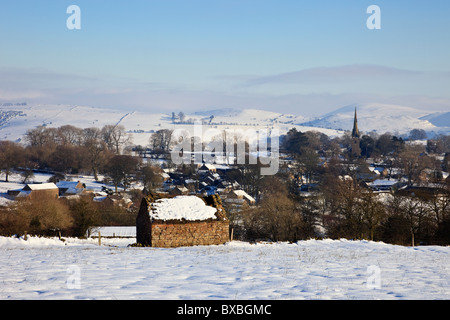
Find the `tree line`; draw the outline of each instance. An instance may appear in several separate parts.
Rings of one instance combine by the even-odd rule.
[[[97,226],[134,225],[137,214],[137,209],[127,210],[125,208],[118,206],[107,205],[101,202],[93,201],[92,196],[86,195],[82,195],[76,198],[57,198],[44,195],[36,198],[28,199],[23,198],[15,201],[7,207],[0,207],[0,234],[6,236],[29,234],[43,236],[62,236],[85,237],[87,233],[92,227]],[[133,200],[139,204],[139,194],[135,194]]]
[[[33,176],[33,170],[46,170],[63,174],[74,174],[85,173],[94,176],[95,180],[99,181],[99,174],[104,174],[109,181],[115,186],[116,192],[119,186],[127,189],[132,181],[139,180],[147,187],[153,187],[161,181],[157,173],[158,169],[152,166],[142,163],[140,158],[129,155],[124,151],[131,143],[131,138],[126,132],[124,127],[120,125],[106,125],[102,128],[95,127],[82,129],[71,125],[67,125],[55,128],[41,126],[28,130],[25,135],[25,144],[9,141],[0,141],[0,169],[5,175],[5,181],[8,182],[9,176],[13,170],[20,171],[23,178],[24,183]]]
[[[449,170],[450,158],[450,137],[443,135],[428,140],[426,144],[414,144],[388,133],[382,135],[362,136],[360,142],[362,153],[360,157],[355,157],[351,152],[351,137],[347,135],[331,139],[322,133],[314,132],[302,132],[292,129],[282,138],[281,151],[288,156],[276,176],[262,177],[253,180],[252,187],[248,191],[260,201],[258,206],[233,214],[231,220],[237,236],[247,240],[268,239],[275,241],[292,241],[325,236],[332,238],[365,239],[405,245],[420,244],[450,244],[450,178],[445,179],[442,173]],[[370,156],[384,168],[383,176],[386,180],[395,179],[401,181],[400,187],[394,187],[391,191],[380,193],[368,187],[367,176],[371,173],[366,159]]]
[[[285,174],[281,173],[263,178],[260,185],[261,194],[258,206],[234,214],[231,218],[233,227],[244,240],[252,240],[295,241],[326,236],[330,238],[364,239],[404,245],[431,244],[450,245],[450,182],[442,181],[430,188],[401,189],[383,193],[378,193],[366,187],[357,180],[345,174],[346,169],[337,167],[324,170],[315,192],[302,193],[292,180]],[[335,175],[335,170],[341,171],[342,175]]]
[[[64,174],[84,174],[93,175],[96,181],[100,180],[100,174],[104,175],[104,181],[113,184],[117,193],[119,187],[126,191],[133,181],[140,181],[146,189],[154,190],[162,184],[162,178],[159,174],[159,168],[143,163],[140,158],[130,155],[127,148],[132,141],[123,126],[107,125],[102,128],[87,128],[83,129],[68,125],[55,128],[40,126],[26,132],[23,143],[8,141],[0,141],[0,169],[4,174],[7,183],[12,172],[20,172],[24,183],[34,175],[33,171],[38,170],[56,173],[49,179],[53,182],[65,179]],[[0,234],[6,235],[21,234],[26,230],[29,234],[48,235],[55,235],[58,231],[67,236],[85,236],[87,230],[93,226],[100,225],[134,225],[142,190],[135,191],[129,190],[130,199],[137,205],[129,209],[93,201],[92,195],[84,195],[77,199],[42,197],[38,199],[19,199],[6,207],[0,208]]]
[[[237,181],[243,189],[257,200],[257,206],[240,212],[228,212],[236,235],[248,240],[269,239],[276,241],[294,241],[323,235],[335,238],[369,239],[401,244],[422,243],[450,243],[450,194],[449,179],[443,180],[442,172],[450,171],[450,136],[443,135],[427,140],[426,144],[411,144],[405,139],[388,133],[363,135],[360,139],[361,156],[356,158],[351,151],[351,138],[349,134],[333,138],[318,132],[302,132],[292,129],[280,138],[280,153],[285,155],[278,174],[273,176],[261,176],[259,165],[235,165],[227,171],[224,178],[229,181]],[[163,183],[158,168],[143,163],[140,158],[124,152],[131,144],[131,140],[124,127],[111,125],[100,128],[87,128],[83,129],[68,125],[57,128],[39,127],[29,130],[25,136],[25,144],[8,141],[0,141],[0,169],[4,172],[6,181],[13,170],[21,171],[25,182],[32,174],[32,170],[41,169],[65,173],[91,173],[97,181],[102,173],[114,186],[129,189],[133,181],[140,180],[147,190],[155,190]],[[405,186],[416,186],[427,176],[427,183],[434,183],[434,188],[395,190],[389,193],[376,193],[365,185],[364,177],[368,172],[367,157],[383,164],[385,179],[404,179]],[[167,153],[170,148],[172,130],[162,129],[152,134],[148,147],[155,152]],[[89,204],[81,203],[63,203],[57,210],[71,212],[66,228],[82,225],[87,216],[77,216],[77,205],[89,211]],[[42,219],[22,219],[37,228],[56,228]],[[182,172],[195,178],[196,171],[183,164]],[[421,137],[420,133],[414,132],[413,137]],[[303,187],[311,193],[300,192]],[[16,212],[28,212],[25,208]]]

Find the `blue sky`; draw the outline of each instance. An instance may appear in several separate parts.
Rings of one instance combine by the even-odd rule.
[[[62,103],[161,111],[192,111],[226,107],[262,109],[308,115],[319,115],[349,104],[373,102],[401,104],[433,110],[450,110],[450,40],[450,0],[423,1],[407,0],[386,1],[376,0],[325,0],[313,1],[291,0],[155,0],[111,1],[50,0],[44,1],[16,0],[0,2],[0,101],[26,101],[44,103]],[[374,4],[381,8],[381,30],[370,30],[366,28],[367,7]],[[81,8],[81,30],[68,30],[66,8],[74,3]]]

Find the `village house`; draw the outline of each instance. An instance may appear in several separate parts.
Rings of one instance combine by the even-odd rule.
[[[176,186],[170,190],[169,193],[171,195],[187,195],[189,193],[189,189],[184,186]]]
[[[87,186],[79,181],[60,181],[56,183],[56,185],[59,189],[59,196],[79,195],[83,193]]]
[[[389,173],[389,172],[386,168],[379,166],[369,166],[368,169],[375,174],[380,177],[387,177]]]
[[[203,163],[200,167],[199,165],[198,172],[199,174],[216,173],[216,171],[217,171],[215,166],[211,164],[205,163]]]
[[[241,203],[245,203],[249,206],[253,206],[256,202],[256,200],[245,192],[246,191],[240,190],[233,190],[226,194],[226,201],[228,202]]]
[[[240,187],[239,183],[235,181],[231,182],[232,181],[228,181],[222,180],[224,181],[220,181],[217,185],[217,189],[219,190],[223,193],[227,193],[234,189],[236,189],[240,188]]]
[[[133,206],[133,202],[132,201],[127,194],[120,194],[122,193],[114,194],[110,194],[102,192],[97,192],[92,195],[94,195],[93,200],[99,203],[101,203],[102,206],[107,207],[119,207],[127,209],[131,208]]]
[[[400,182],[398,180],[394,179],[377,179],[372,182],[367,183],[367,185],[372,191],[389,192],[393,190],[394,188],[398,188],[400,186]]]

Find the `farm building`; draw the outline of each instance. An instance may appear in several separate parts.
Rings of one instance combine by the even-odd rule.
[[[216,196],[199,197],[195,196],[178,196],[170,198],[157,198],[152,195],[143,198],[136,222],[136,235],[137,243],[144,246],[159,247],[173,247],[203,245],[216,245],[226,243],[229,239],[229,223],[221,203],[220,197]]]
[[[79,181],[60,181],[56,183],[56,184],[59,189],[59,195],[61,196],[74,195],[78,195],[82,193],[86,189],[86,185],[82,183]]]
[[[58,198],[59,196],[59,188],[53,183],[44,183],[40,184],[27,184],[23,189],[19,190],[12,190],[8,191],[8,194],[15,197],[21,197],[29,199],[34,199],[51,197]]]

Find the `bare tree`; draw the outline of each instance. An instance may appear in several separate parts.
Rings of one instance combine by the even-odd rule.
[[[335,176],[329,175],[322,183],[321,189],[327,205],[327,209],[329,213],[329,221],[326,226],[330,237],[341,237],[358,238],[363,236],[363,216],[364,212],[361,206],[360,201],[362,190],[356,180],[348,176]]]
[[[30,233],[39,234],[44,234],[53,230],[60,230],[68,228],[73,225],[73,220],[70,214],[69,208],[66,203],[61,200],[51,196],[41,196],[34,199],[24,199],[14,204],[12,208],[12,213],[18,216],[22,220],[24,221],[24,227],[27,227]]]
[[[150,147],[155,151],[164,153],[169,151],[170,145],[172,141],[172,137],[173,131],[169,129],[161,129],[152,134],[149,141],[150,143]]]
[[[408,181],[408,186],[418,182],[421,174],[424,170],[428,168],[433,167],[433,163],[430,157],[424,154],[424,148],[421,146],[406,146],[403,151],[398,154],[397,163],[398,167],[401,169],[403,174],[407,177]]]
[[[360,204],[363,215],[363,222],[369,234],[369,239],[373,241],[374,237],[375,230],[379,227],[386,216],[385,206],[377,196],[378,195],[368,190],[361,194],[361,200]]]
[[[9,141],[0,141],[0,171],[5,171],[5,181],[8,182],[9,175],[13,169],[21,166],[24,162],[24,148],[20,145],[16,143]]]
[[[97,128],[87,128],[83,130],[83,145],[86,151],[87,164],[88,164],[94,175],[95,180],[98,181],[98,174],[101,167],[105,164],[108,157],[109,151],[105,142],[101,139],[102,135],[101,131]]]
[[[162,185],[163,179],[160,173],[161,169],[157,167],[150,165],[145,165],[147,166],[143,166],[140,170],[140,177],[143,183],[145,189],[149,191],[154,191],[154,190]]]
[[[58,128],[57,129],[58,136],[60,144],[65,145],[80,145],[82,140],[83,134],[83,130],[74,126],[70,125],[66,125]]]
[[[101,129],[103,139],[106,144],[110,150],[115,152],[116,154],[120,154],[121,149],[126,143],[130,142],[131,138],[126,132],[124,126],[120,125],[106,125]]]
[[[105,169],[107,174],[111,179],[115,187],[115,192],[118,193],[118,186],[121,185],[124,187],[124,191],[130,185],[131,179],[136,173],[139,163],[139,159],[136,157],[125,155],[117,155],[112,158],[108,162]]]
[[[248,210],[243,215],[243,219],[248,238],[253,239],[270,239],[274,241],[296,241],[302,238],[302,234],[303,222],[301,212],[297,209],[293,200],[289,198],[286,193],[275,192],[270,194],[262,200],[260,204],[256,209]]]
[[[49,129],[43,126],[38,126],[38,127],[28,130],[27,131],[25,135],[25,139],[29,144],[29,145],[33,147],[36,146],[41,146],[48,145],[52,143],[54,143],[54,136]]]

